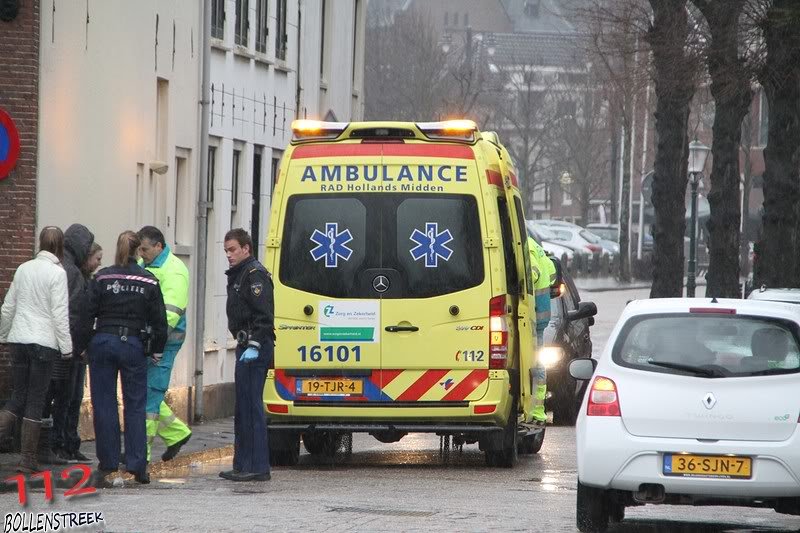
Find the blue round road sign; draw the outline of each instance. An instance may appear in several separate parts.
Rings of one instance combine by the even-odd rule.
[[[20,143],[18,131],[13,121],[6,111],[0,108],[0,180],[6,178],[17,163],[20,151]]]

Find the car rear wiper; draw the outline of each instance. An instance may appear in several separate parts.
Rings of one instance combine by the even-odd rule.
[[[796,368],[789,369],[785,368],[771,368],[764,370],[751,372],[747,375],[754,376],[779,375],[782,374],[796,373],[799,370]]]
[[[713,369],[699,367],[683,364],[663,361],[649,360],[648,363],[655,366],[688,372],[697,375],[711,378],[714,377],[725,377],[721,374]]]

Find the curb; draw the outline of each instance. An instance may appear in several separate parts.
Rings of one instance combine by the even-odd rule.
[[[226,459],[233,456],[235,446],[231,444],[220,447],[208,448],[204,450],[180,454],[175,458],[169,461],[159,461],[150,465],[149,472],[151,476],[159,476],[171,473],[176,470],[188,468],[194,463],[198,463],[209,462],[217,460]]]

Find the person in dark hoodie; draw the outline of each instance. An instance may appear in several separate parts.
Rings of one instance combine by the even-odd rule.
[[[53,401],[51,410],[53,421],[53,425],[50,437],[52,451],[61,459],[70,463],[88,463],[92,461],[80,452],[81,441],[78,435],[78,424],[86,371],[86,365],[83,358],[75,357],[70,361],[56,363],[51,384]],[[65,232],[64,256],[63,265],[67,274],[69,297],[69,311],[70,331],[73,344],[73,351],[78,357],[87,349],[91,334],[91,325],[88,318],[88,279],[84,272],[84,268],[90,256],[95,235],[85,226],[80,224],[72,224]]]

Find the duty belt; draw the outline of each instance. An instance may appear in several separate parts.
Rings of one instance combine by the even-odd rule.
[[[141,331],[133,328],[118,326],[102,326],[97,329],[97,332],[100,333],[110,334],[119,336],[122,341],[125,342],[127,341],[128,337],[140,337],[142,333]]]

